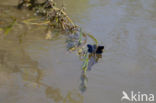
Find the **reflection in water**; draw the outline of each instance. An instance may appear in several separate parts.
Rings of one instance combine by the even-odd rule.
[[[1,72],[5,72],[10,74],[11,73],[19,73],[24,81],[29,81],[37,83],[42,79],[42,70],[38,68],[38,63],[32,60],[29,55],[25,52],[22,42],[26,32],[24,29],[22,33],[21,34],[19,30],[17,34],[16,31],[14,28],[20,29],[18,28],[25,28],[26,30],[25,26],[23,26],[19,24],[15,23],[13,27],[11,26],[13,25],[9,23],[11,22],[12,24],[12,18],[13,18],[11,14],[6,14],[4,13],[8,11],[2,11],[4,12],[0,15],[1,19],[4,23],[5,24],[0,26],[0,27],[4,28],[5,31],[5,27],[8,27],[6,31],[2,32],[0,38],[0,70]],[[0,10],[3,9],[2,7]],[[8,33],[5,33],[6,32]]]
[[[80,79],[81,77],[81,81],[80,88],[81,92],[85,92],[87,88],[87,83],[88,79],[86,73],[86,71],[91,71],[91,69],[93,66],[94,65],[97,63],[100,58],[102,58],[102,54],[104,49],[104,46],[99,46],[95,44],[93,45],[88,44],[88,46],[87,44],[88,50],[86,50],[82,53],[84,53],[83,56],[84,55],[83,59],[83,63],[81,75]],[[79,55],[81,56],[83,54]]]
[[[55,89],[51,87],[47,87],[46,90],[46,96],[49,98],[53,99],[56,103],[61,103],[59,102],[66,103],[83,103],[83,96],[80,95],[82,94],[72,91],[73,92],[69,91],[65,97],[63,97],[59,89],[57,88]]]
[[[89,55],[85,57],[89,59],[85,60],[83,65],[86,65],[82,68],[81,77],[80,76],[81,81],[80,88],[81,92],[85,92],[87,88],[88,77],[87,76],[86,71],[91,71],[91,68],[97,63],[100,58],[102,58],[102,51],[101,54],[91,53],[87,53],[86,51],[86,55]],[[96,49],[95,47],[94,49]]]
[[[6,45],[10,47],[7,48],[3,48],[3,46],[1,46],[0,51],[0,68],[1,66],[0,70],[1,72],[5,72],[10,74],[11,73],[19,73],[23,79],[23,80],[28,81],[34,82],[38,83],[42,78],[42,70],[38,68],[38,63],[34,61],[31,60],[31,59],[25,52],[21,47],[17,47],[21,45],[19,45],[12,47],[11,47],[8,45],[7,44],[6,42],[2,40],[1,43],[2,45],[2,41]]]
[[[85,46],[87,39],[87,34],[81,32],[81,28],[80,31],[79,29],[77,33],[76,31],[74,35],[69,35],[68,39],[66,41],[67,45],[66,47],[68,52],[76,51],[80,58],[83,62],[81,75],[80,79],[81,77],[81,81],[80,88],[81,92],[85,92],[87,88],[87,83],[88,79],[86,73],[86,71],[91,70],[92,66],[98,62],[99,58],[102,58],[102,54],[104,49],[104,46],[98,46],[98,43],[96,39],[95,40],[93,36],[89,37],[97,44],[92,45],[90,44],[87,45],[88,49],[87,51],[85,47]]]
[[[63,100],[63,96],[61,94],[60,90],[57,88],[55,89],[51,87],[47,87],[45,93],[46,91],[46,95],[47,97],[52,99],[57,103]]]
[[[101,57],[102,60],[102,54],[95,54],[97,55],[93,54],[89,54],[89,60],[90,58],[88,65],[88,70],[91,70],[92,66],[96,64]]]
[[[33,85],[34,88],[45,88],[45,93],[46,97],[51,99],[56,103],[83,103],[83,96],[77,91],[68,91],[68,92],[64,97],[63,94],[59,88],[54,88],[51,86],[44,83],[42,83],[43,75],[43,69],[41,69],[36,61],[32,60],[28,53],[26,52],[25,47],[27,46],[28,42],[38,40],[38,37],[37,39],[36,35],[31,35],[31,30],[29,31],[26,30],[28,29],[25,25],[18,23],[16,23],[13,28],[16,28],[16,29],[12,29],[12,32],[9,32],[8,35],[6,35],[2,32],[0,32],[0,76],[0,86],[5,86],[7,85],[5,80],[10,81],[8,77],[11,75],[16,74],[17,77],[19,73],[22,80],[21,82],[20,80],[20,84],[24,84],[25,87],[28,87],[28,85]],[[1,14],[0,16],[2,17],[1,20],[5,19],[10,20],[10,16],[6,15],[3,18]],[[39,38],[39,40],[43,40],[45,38],[41,36],[38,36]],[[8,25],[0,25],[0,27],[6,26]],[[18,29],[19,28],[20,28],[18,32],[15,30]],[[19,32],[22,30],[22,33]],[[39,28],[42,29],[42,27]],[[11,21],[6,21],[9,22]],[[45,29],[41,30],[42,31]]]
[[[39,83],[40,85],[46,88],[45,91],[45,93],[47,97],[48,98],[52,99],[52,100],[56,102],[54,103],[61,103],[59,102],[64,103],[83,103],[83,96],[78,92],[74,90],[72,91],[68,91],[68,92],[64,97],[63,94],[61,92],[59,88],[53,88],[53,87],[43,83]]]
[[[82,87],[86,88],[88,84],[87,91],[83,94],[84,98],[84,103],[121,103],[119,96],[124,89],[146,92],[155,93],[156,87],[156,68],[155,70],[156,64],[156,34],[155,36],[156,28],[156,12],[156,0],[85,0],[86,2],[84,4],[84,0],[64,0],[67,7],[69,13],[81,26],[85,28],[85,31],[95,34],[98,40],[102,41],[107,46],[106,50],[104,54],[105,56],[103,59],[104,63],[99,64],[95,66],[84,76],[82,71],[81,79]],[[1,28],[0,31],[0,93],[0,99],[2,103],[55,103],[56,100],[63,103],[66,99],[66,103],[70,103],[68,99],[75,98],[73,99],[78,100],[79,96],[75,95],[76,93],[71,93],[70,88],[75,88],[74,85],[78,86],[78,84],[74,83],[80,80],[75,81],[74,77],[78,78],[80,76],[79,71],[75,66],[79,66],[78,60],[72,55],[71,57],[56,56],[60,50],[64,50],[65,48],[59,50],[60,46],[54,44],[59,44],[61,40],[59,42],[52,41],[51,45],[52,44],[56,45],[51,49],[56,49],[58,50],[49,50],[49,55],[45,50],[43,54],[41,49],[35,49],[36,45],[40,48],[44,47],[43,42],[37,45],[33,42],[30,47],[37,52],[32,52],[30,58],[27,52],[22,52],[17,38],[14,36],[16,31],[16,35],[22,35],[25,30],[26,29],[18,28],[18,33],[14,28],[8,36],[3,35]],[[25,36],[21,36],[23,48],[27,47],[27,43],[31,42],[34,40],[39,40],[43,41],[44,32],[42,32],[43,28],[34,26],[31,30],[32,25],[27,31],[30,31]],[[23,76],[26,75],[33,75],[36,79],[37,70],[40,70],[42,75],[40,81],[49,84],[44,86],[42,83],[36,83],[37,79],[31,80],[26,76],[24,81]],[[11,4],[9,3],[17,4],[16,1],[18,0],[1,0],[0,3]],[[54,57],[60,58],[61,62],[60,62],[59,66],[50,67],[55,63]],[[9,14],[17,14],[18,18],[24,15],[17,11],[13,12],[12,13],[13,9],[10,9],[11,12],[6,12]],[[44,74],[43,76],[44,71],[48,72],[50,71],[54,71],[52,75],[48,76],[47,77],[47,83],[45,79],[46,77]],[[26,83],[30,85],[34,83],[34,84],[39,85],[34,88],[22,86]],[[0,17],[0,26],[7,25]],[[37,59],[30,59],[39,52]],[[69,72],[70,76],[66,73],[63,73],[67,70],[74,70]],[[71,64],[66,62],[71,60],[72,66],[66,66]],[[35,73],[30,73],[30,72],[32,68],[38,68],[32,70]],[[41,65],[41,67],[31,66],[33,65]],[[68,90],[64,95],[63,90]],[[49,67],[53,70],[47,70],[47,67]],[[87,75],[89,80],[87,85]],[[59,99],[54,96],[59,95]],[[64,71],[62,72],[60,68],[63,68]],[[58,79],[54,81],[53,77],[56,78]],[[2,9],[1,11],[6,11],[6,9]],[[44,67],[42,64],[48,65]],[[92,61],[95,61],[94,56]],[[91,64],[97,63],[95,62],[90,63]],[[87,18],[83,17],[87,15]],[[36,91],[37,88],[40,91]],[[87,8],[89,10],[86,12]],[[41,56],[44,54],[44,57]],[[22,57],[26,56],[27,58]],[[58,2],[61,0],[57,0]],[[21,26],[24,24],[20,24]],[[60,52],[63,53],[64,51]],[[53,63],[52,65],[51,60]],[[74,74],[79,73],[76,75]]]
[[[87,73],[82,72],[80,78],[81,79],[80,90],[82,93],[86,91],[87,87],[88,78],[86,74]]]
[[[64,99],[63,103],[83,103],[83,96],[79,93],[74,92],[72,91],[73,92],[68,92],[68,93]]]

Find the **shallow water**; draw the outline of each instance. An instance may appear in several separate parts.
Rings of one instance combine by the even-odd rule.
[[[46,40],[44,35],[46,30],[46,26],[30,26],[20,23],[16,24],[14,29],[8,35],[4,35],[0,30],[0,54],[0,103],[73,103],[121,103],[122,92],[123,90],[128,92],[132,91],[144,93],[149,93],[156,94],[156,45],[156,17],[155,13],[156,9],[156,0],[74,0],[64,0],[66,10],[73,20],[82,27],[84,31],[88,32],[95,36],[101,45],[105,45],[105,50],[103,54],[103,59],[93,66],[92,70],[86,73],[88,76],[87,91],[83,93],[80,92],[79,87],[80,83],[81,67],[82,62],[79,60],[78,55],[66,53],[65,37],[59,35],[51,41]],[[32,13],[27,11],[19,11],[12,7],[16,5],[17,1],[7,0],[1,0],[0,5],[11,5],[9,6],[1,6],[0,13],[1,16],[5,12],[10,15],[16,17],[19,21],[31,17]],[[3,23],[4,19],[0,18],[0,23]]]

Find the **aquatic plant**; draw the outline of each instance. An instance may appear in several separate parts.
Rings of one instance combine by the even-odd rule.
[[[45,0],[45,1],[41,3],[36,0],[20,0],[18,5],[17,8],[20,9],[25,8],[34,11],[34,14],[38,16],[41,16],[43,22],[38,22],[38,19],[29,19],[22,21],[27,24],[40,25],[47,25],[48,27],[47,33],[46,35],[46,39],[51,39],[51,31],[55,29],[58,29],[66,34],[67,34],[68,37],[66,41],[67,45],[67,51],[72,52],[77,52],[77,53],[82,61],[83,63],[81,67],[82,68],[81,81],[81,90],[85,91],[87,86],[86,87],[87,82],[88,78],[87,80],[86,72],[87,70],[91,70],[91,67],[96,63],[97,63],[99,58],[102,58],[102,54],[103,52],[104,46],[100,46],[99,47],[98,42],[94,36],[88,33],[83,32],[81,28],[73,23],[73,22],[64,10],[64,7],[60,8],[58,8],[56,7],[56,3],[52,0]],[[93,44],[89,44],[87,45],[88,49],[86,47],[87,39],[88,37],[92,39],[94,43]]]

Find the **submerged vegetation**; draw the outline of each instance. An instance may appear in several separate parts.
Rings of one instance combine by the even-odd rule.
[[[66,13],[63,6],[62,8],[56,8],[56,3],[52,0],[45,0],[44,2],[40,2],[36,0],[19,0],[17,7],[19,10],[23,9],[27,9],[33,11],[37,18],[38,17],[41,19],[35,18],[30,18],[22,21],[22,23],[33,25],[38,25],[38,26],[42,25],[46,25],[47,27],[46,36],[45,34],[46,39],[52,39],[52,35],[51,35],[54,30],[57,30],[66,36],[67,36],[67,41],[66,39],[67,47],[67,51],[72,52],[76,52],[80,58],[81,61],[83,62],[81,68],[82,69],[81,78],[80,90],[83,91],[85,91],[87,87],[87,83],[88,79],[86,74],[87,70],[91,70],[91,68],[94,64],[98,62],[99,58],[102,58],[102,54],[104,47],[105,46],[99,46],[98,42],[95,37],[88,33],[82,31],[81,27],[80,27],[77,25],[75,25],[68,15]],[[3,34],[8,34],[16,23],[16,19],[12,17],[12,20],[10,24],[5,27],[1,28],[0,27],[0,31],[2,31],[5,33]],[[94,43],[92,44],[88,44],[86,48],[87,40],[88,38],[92,39]]]
[[[86,70],[91,70],[91,67],[96,63],[97,63],[99,58],[102,58],[102,54],[104,47],[105,46],[98,46],[98,42],[95,37],[90,34],[83,32],[79,26],[75,25],[65,12],[63,7],[60,9],[56,7],[56,3],[52,0],[45,0],[45,1],[41,3],[36,0],[20,0],[18,5],[18,9],[26,8],[27,9],[34,11],[35,15],[40,16],[44,19],[44,22],[40,23],[37,23],[33,22],[33,19],[25,20],[24,22],[29,24],[42,25],[47,24],[48,26],[47,34],[46,35],[46,39],[51,39],[51,31],[54,29],[58,29],[62,32],[68,36],[68,38],[66,42],[67,44],[67,50],[70,52],[76,51],[80,58],[83,62],[82,67],[81,79],[81,83],[80,87],[81,91],[85,91],[87,86],[86,86],[88,78],[87,80]],[[88,43],[88,48],[89,49],[85,48],[85,46],[87,42],[87,37],[91,38],[94,42],[93,46],[89,44]]]

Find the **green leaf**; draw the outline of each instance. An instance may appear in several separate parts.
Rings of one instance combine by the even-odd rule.
[[[81,44],[82,40],[82,32],[80,28],[80,35],[79,40],[79,44]]]

